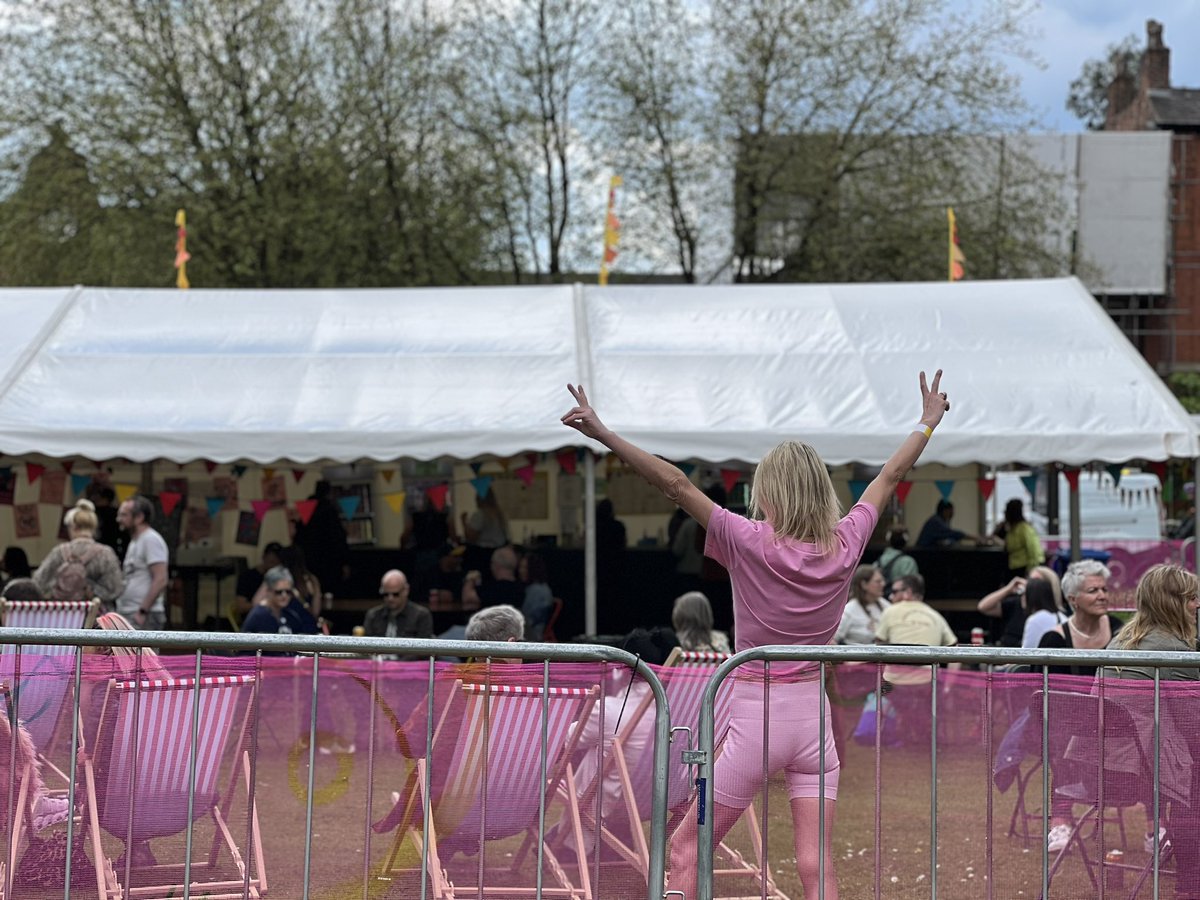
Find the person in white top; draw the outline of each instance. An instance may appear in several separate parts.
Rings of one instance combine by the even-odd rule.
[[[117,600],[117,611],[140,629],[161,630],[166,624],[164,592],[168,579],[168,548],[162,536],[148,524],[155,508],[148,499],[139,495],[123,502],[118,511],[118,523],[131,537],[124,559],[125,590]]]
[[[875,565],[863,564],[856,569],[851,581],[848,600],[835,635],[835,644],[875,644],[877,626],[883,612],[892,604],[883,598],[885,580],[881,571]]]
[[[1021,646],[1025,648],[1037,648],[1045,633],[1063,624],[1068,619],[1058,605],[1051,585],[1046,580],[1030,578],[1025,583],[1022,603],[1026,613]]]

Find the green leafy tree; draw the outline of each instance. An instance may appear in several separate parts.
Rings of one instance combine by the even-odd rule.
[[[1066,108],[1081,121],[1088,130],[1101,130],[1105,124],[1108,104],[1108,87],[1119,73],[1132,79],[1132,83],[1136,84],[1141,58],[1141,47],[1138,35],[1130,34],[1118,43],[1108,45],[1103,59],[1091,59],[1084,62],[1080,75],[1070,83]]]

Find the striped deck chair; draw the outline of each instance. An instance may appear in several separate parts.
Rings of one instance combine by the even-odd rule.
[[[241,676],[201,677],[198,688],[193,678],[110,682],[101,713],[94,751],[86,757],[84,766],[88,832],[101,900],[180,897],[184,888],[185,861],[158,863],[137,852],[152,840],[178,835],[205,817],[212,817],[213,839],[206,858],[190,863],[191,895],[212,898],[260,898],[267,890],[257,809],[253,793],[247,726],[255,710],[255,677]],[[245,794],[245,838],[250,844],[250,859],[244,859],[230,817],[240,777]],[[106,857],[101,842],[101,829],[125,843],[125,861],[115,865]],[[193,709],[199,691],[194,792],[189,790],[193,749]],[[220,789],[221,770],[231,751],[235,756],[224,793]],[[232,864],[222,863],[221,847],[227,848]]]
[[[588,717],[600,687],[576,688],[506,685],[466,683],[457,679],[440,715],[434,735],[433,784],[428,833],[423,835],[427,761],[418,759],[415,778],[410,779],[402,824],[384,866],[383,878],[416,870],[424,853],[435,900],[471,897],[565,897],[591,900],[593,895],[587,871],[580,872],[580,885],[574,885],[538,831],[544,803],[548,807],[566,777],[569,758],[576,745],[571,723]],[[454,884],[445,864],[460,852],[477,853],[473,885]],[[532,851],[535,861],[539,845],[546,867],[558,885],[537,887],[535,871],[522,885],[521,867]],[[489,865],[486,843],[519,836],[525,839],[502,867]],[[416,865],[401,865],[406,838],[416,850]],[[543,725],[546,731],[546,758],[541,753]],[[577,839],[581,839],[577,817],[573,824]]]
[[[69,645],[23,645],[17,660],[17,645],[4,645],[0,650],[0,678],[8,682],[16,697],[17,713],[32,737],[44,769],[52,773],[66,785],[70,777],[46,757],[54,742],[64,709],[68,708],[76,648]],[[6,627],[58,629],[87,629],[92,627],[100,608],[100,601],[12,601],[0,599],[0,619]]]
[[[653,716],[653,696],[648,695],[613,739],[611,757],[605,760],[599,775],[579,800],[579,815],[585,820],[594,819],[595,796],[605,772],[612,765],[621,781],[633,847],[622,841],[607,828],[600,828],[601,839],[628,863],[645,871],[649,864],[649,853],[642,822],[649,817],[652,802],[653,742],[647,743],[636,759],[626,754],[626,744],[644,716]],[[704,689],[718,665],[729,658],[729,654],[707,651],[686,651],[676,647],[662,667],[661,676],[671,715],[672,729],[685,726],[691,729],[690,746],[694,746],[698,733],[700,707]],[[762,859],[762,835],[755,809],[752,804],[742,816],[756,860],[749,860],[726,840],[718,846],[730,864],[714,869],[714,877],[732,875],[748,877],[760,882],[765,877],[768,898],[788,899],[776,886],[769,867]],[[694,797],[694,772],[681,758],[683,736],[680,732],[674,739],[669,758],[667,807],[671,818],[666,832],[671,835]],[[717,755],[730,723],[731,691],[723,690],[718,693],[714,716],[714,736]]]

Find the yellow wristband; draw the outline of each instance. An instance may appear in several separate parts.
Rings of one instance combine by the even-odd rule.
[[[914,430],[924,435],[926,439],[931,438],[933,431],[931,427],[918,423]]]

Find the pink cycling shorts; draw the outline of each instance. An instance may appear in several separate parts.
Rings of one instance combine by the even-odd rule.
[[[768,685],[769,710],[764,709],[764,685],[755,681],[736,681],[733,686],[729,729],[714,766],[713,795],[715,801],[732,808],[745,809],[761,791],[764,780],[784,771],[790,799],[819,797],[821,793],[821,708],[824,707],[824,798],[836,801],[840,768],[833,737],[831,717],[823,686],[818,678],[809,678],[795,683],[772,681]],[[764,772],[764,717],[767,713],[769,728]]]

